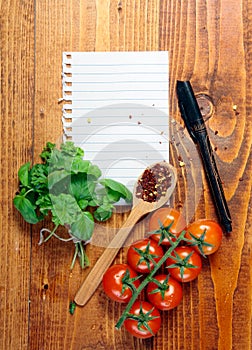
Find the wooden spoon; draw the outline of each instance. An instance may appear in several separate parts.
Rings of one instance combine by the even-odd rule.
[[[84,306],[96,290],[102,280],[104,273],[110,266],[120,249],[123,245],[136,222],[144,215],[158,209],[166,203],[172,194],[175,188],[177,180],[177,176],[176,169],[167,162],[163,161],[158,163],[152,164],[147,168],[150,169],[159,163],[162,166],[167,167],[171,176],[171,182],[165,194],[160,197],[157,201],[149,202],[137,197],[136,193],[138,182],[136,182],[133,193],[133,207],[128,217],[123,226],[119,230],[104,251],[84,281],[77,293],[74,300],[76,304]],[[142,175],[137,179],[141,179]]]

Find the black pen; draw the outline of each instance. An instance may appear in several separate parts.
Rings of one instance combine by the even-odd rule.
[[[220,222],[222,225],[223,229],[226,233],[230,233],[233,230],[231,225],[232,221],[225,197],[220,177],[218,171],[209,139],[204,121],[194,94],[193,90],[189,81],[177,81],[177,86],[176,86],[179,108],[186,127],[193,141],[198,147],[202,160],[206,175],[216,207]]]

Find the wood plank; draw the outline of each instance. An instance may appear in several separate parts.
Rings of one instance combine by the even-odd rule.
[[[0,198],[1,207],[0,226],[1,235],[0,264],[1,281],[0,286],[0,349],[26,349],[28,345],[28,333],[30,265],[30,227],[24,223],[17,211],[13,207],[12,201],[18,186],[17,174],[19,166],[32,158],[33,136],[33,107],[34,85],[34,14],[33,1],[28,0],[22,1],[0,1],[0,22],[1,52],[0,59],[1,79],[0,86],[1,92],[0,96],[1,125],[0,123],[1,175]]]
[[[36,244],[39,228],[32,233],[34,238],[32,257],[33,267],[32,274],[31,295],[33,301],[31,305],[31,332],[30,343],[32,348],[42,348],[60,349],[64,348],[81,349],[101,348],[108,349],[114,347],[120,348],[124,347],[128,349],[138,344],[136,349],[142,349],[142,343],[128,337],[125,331],[119,333],[114,331],[114,324],[120,312],[105,298],[100,289],[94,298],[84,311],[80,310],[73,318],[68,311],[68,303],[76,292],[86,273],[80,271],[78,265],[70,276],[69,268],[73,252],[69,246],[52,240],[45,245],[38,248]],[[136,3],[136,14],[130,3],[119,12],[115,1],[101,3],[92,1],[72,2],[70,7],[67,1],[59,3],[49,1],[37,3],[36,16],[36,90],[35,109],[36,121],[34,130],[35,136],[35,156],[40,153],[42,145],[48,140],[58,140],[61,134],[61,106],[57,106],[57,98],[60,97],[61,85],[60,75],[61,69],[61,51],[82,50],[110,50],[113,45],[113,50],[119,50],[119,46],[115,46],[114,37],[119,29],[118,24],[120,18],[121,24],[127,10],[127,20],[138,21],[135,26],[146,25],[140,9]],[[148,16],[158,15],[157,6],[158,2],[152,1],[145,10]],[[101,247],[90,247],[89,251],[91,264],[97,259],[101,252]],[[124,32],[127,37],[134,34],[134,29],[130,26],[120,30]],[[119,44],[121,49],[127,49],[123,36]],[[149,34],[156,38],[158,28],[154,27],[155,33],[148,29]],[[117,228],[123,219],[118,215],[116,224]],[[140,33],[141,38],[145,36],[145,26]],[[43,109],[43,116],[39,119],[39,113]],[[67,12],[69,16],[68,20],[64,22]],[[128,40],[127,45],[132,45],[132,41]],[[60,33],[64,24],[64,34]],[[140,39],[135,39],[138,46]],[[117,21],[111,20],[117,16]],[[55,38],[61,39],[55,43]],[[158,26],[158,18],[155,22]],[[157,43],[153,49],[157,49]]]
[[[85,27],[90,11],[84,13],[79,1],[40,1],[36,2],[36,49],[35,53],[36,63],[35,112],[34,137],[34,148],[35,162],[39,161],[39,155],[48,140],[57,144],[61,143],[62,133],[61,112],[62,106],[57,100],[62,97],[61,75],[62,67],[62,51],[78,50],[82,38],[80,32],[80,20]],[[68,342],[67,334],[68,322],[69,289],[72,283],[69,269],[74,251],[73,244],[62,243],[54,239],[42,246],[38,246],[39,232],[42,227],[51,228],[50,221],[45,220],[41,225],[37,225],[33,228],[31,294],[30,323],[30,349],[65,349]],[[81,43],[85,49],[85,41]]]
[[[68,349],[144,350],[221,349],[251,349],[252,260],[251,251],[251,122],[252,116],[251,29],[252,3],[247,1],[222,0],[217,3],[201,1],[192,2],[169,0],[129,0],[125,1],[109,0],[48,0],[34,2],[28,0],[20,2],[14,1],[1,2],[1,117],[1,178],[8,179],[8,184],[3,180],[0,192],[2,214],[0,221],[2,232],[7,232],[1,240],[1,272],[3,277],[0,285],[1,305],[0,347],[4,349]],[[61,96],[61,56],[63,51],[170,50],[170,112],[177,125],[182,125],[175,94],[176,79],[190,79],[196,92],[209,95],[216,111],[207,122],[210,138],[213,145],[234,223],[234,230],[230,237],[224,237],[220,251],[211,258],[204,261],[202,273],[196,282],[184,285],[184,300],[176,310],[163,314],[163,325],[158,336],[148,340],[136,340],[124,330],[115,331],[114,326],[123,310],[122,306],[108,300],[100,287],[85,308],[77,308],[74,317],[68,313],[69,302],[74,296],[87,273],[77,265],[71,274],[69,269],[73,253],[73,244],[60,242],[54,238],[44,245],[38,246],[40,227],[52,227],[48,220],[32,228],[32,242],[30,258],[30,229],[13,209],[11,199],[17,185],[17,170],[20,164],[29,159],[39,160],[38,156],[47,141],[59,143],[62,135],[61,114],[62,105],[57,101]],[[171,159],[178,168],[180,182],[174,204],[179,208],[184,203],[189,218],[190,203],[196,199],[199,184],[203,186],[195,213],[196,218],[205,217],[216,218],[215,210],[203,172],[197,179],[194,172],[191,181],[194,193],[184,192],[189,182],[187,169],[179,166],[180,157],[188,157],[188,148],[195,153],[194,146],[184,131],[177,136],[179,142],[171,142]],[[107,234],[120,226],[128,214],[116,215],[106,224],[95,227]],[[90,245],[87,250],[92,265],[103,251],[102,247]],[[142,235],[148,224],[148,217],[134,229]],[[125,261],[126,247],[120,253],[116,261]],[[33,30],[35,30],[35,48],[33,40]],[[31,273],[30,296],[29,291],[30,269]],[[30,297],[30,313],[28,307]]]
[[[251,167],[251,104],[251,55],[247,53],[249,42],[245,41],[249,34],[248,22],[241,18],[244,13],[251,17],[251,4],[234,1],[221,1],[219,5],[197,1],[195,8],[189,3],[176,2],[176,11],[170,13],[172,19],[179,29],[176,33],[177,39],[176,43],[170,39],[170,32],[162,35],[161,47],[166,47],[171,50],[171,76],[177,79],[191,79],[195,92],[208,94],[214,102],[215,114],[209,119],[207,126],[209,130],[211,141],[216,152],[217,161],[232,215],[234,230],[230,237],[224,238],[221,250],[210,259],[210,266],[206,266],[204,273],[198,278],[200,325],[200,348],[237,349],[241,347],[248,350],[251,346],[251,271],[245,271],[243,266],[249,266],[251,259],[250,249],[252,241],[248,238],[247,229],[251,224],[251,214],[249,210],[249,203],[251,192],[251,176],[249,176]],[[205,212],[199,213],[208,217],[214,217],[215,213],[209,193],[205,191],[204,200]],[[172,112],[179,121],[179,117],[174,90],[172,87]],[[165,9],[172,5],[168,1],[163,3],[163,24],[167,23],[167,14]],[[239,282],[247,277],[247,286],[239,287]],[[244,322],[244,327],[240,328],[241,323],[240,316]],[[241,307],[241,315],[238,311],[238,303]],[[213,280],[205,281],[206,275]],[[209,300],[212,300],[212,307],[209,306]],[[215,340],[218,335],[218,344]]]

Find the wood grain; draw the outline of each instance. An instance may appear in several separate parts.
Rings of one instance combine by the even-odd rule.
[[[207,284],[202,274],[199,279],[200,313],[201,331],[211,333],[211,338],[207,347],[205,338],[201,337],[201,348],[208,348],[211,344],[215,344],[214,337],[219,333],[218,347],[222,349],[238,348],[241,337],[243,349],[249,349],[251,345],[251,325],[249,320],[251,316],[251,311],[250,307],[245,311],[243,316],[246,320],[242,336],[234,337],[233,332],[234,324],[239,323],[240,313],[233,313],[234,298],[237,294],[238,281],[242,259],[244,260],[243,250],[249,243],[245,241],[246,234],[245,227],[245,222],[251,222],[251,216],[247,216],[251,186],[251,180],[246,177],[245,166],[251,167],[250,151],[251,147],[251,131],[246,121],[245,115],[251,98],[247,85],[250,79],[248,70],[246,75],[247,60],[244,54],[244,39],[247,35],[247,27],[243,27],[243,8],[241,2],[221,2],[219,9],[209,6],[203,11],[203,4],[199,1],[192,16],[182,16],[180,20],[188,30],[181,34],[178,47],[172,48],[179,55],[184,48],[184,65],[182,61],[183,72],[176,73],[178,79],[191,79],[196,91],[208,93],[213,100],[215,107],[215,113],[208,123],[212,142],[215,148],[217,160],[234,221],[234,231],[230,237],[225,239],[220,252],[210,259],[211,276],[215,294],[209,293],[213,288]],[[217,322],[211,322],[213,315],[205,312],[207,303],[210,295],[216,304],[215,318]],[[205,216],[210,217],[214,216],[213,208],[207,203],[212,200],[205,194]],[[250,305],[251,298],[246,293],[238,298],[245,300],[244,304]],[[194,62],[188,66],[187,50],[191,50],[190,57]],[[241,186],[248,186],[247,195],[242,194]],[[250,287],[251,272],[247,275],[248,281],[248,291]],[[233,109],[234,104],[238,106],[239,112]],[[196,26],[190,24],[191,20],[196,21]],[[244,175],[247,179],[247,183],[242,182]],[[192,18],[198,13],[202,15],[194,19]],[[234,35],[234,26],[236,30],[240,35]],[[252,257],[247,256],[247,265]],[[238,208],[243,208],[242,214]],[[225,255],[225,251],[230,253]]]
[[[0,225],[1,229],[0,338],[0,349],[9,350],[16,349],[129,350],[199,350],[212,350],[251,349],[252,289],[251,187],[252,177],[251,147],[252,131],[252,2],[245,0],[196,1],[160,0],[24,0],[0,1],[0,7],[1,113],[1,179],[0,198],[1,208]],[[53,239],[44,245],[38,246],[40,227],[50,227],[50,222],[46,221],[33,227],[25,224],[11,204],[17,187],[17,172],[20,165],[27,161],[39,161],[39,154],[47,141],[60,143],[62,135],[61,114],[62,105],[57,101],[61,96],[61,57],[63,51],[121,51],[125,50],[169,50],[170,84],[170,117],[174,122],[171,126],[171,161],[178,167],[179,183],[173,205],[184,212],[188,220],[205,217],[216,218],[215,210],[196,150],[184,128],[178,109],[175,91],[176,80],[190,79],[195,92],[207,95],[213,103],[214,113],[206,122],[233,220],[233,233],[228,237],[224,237],[220,251],[209,259],[204,260],[202,273],[196,281],[183,286],[184,298],[176,310],[162,314],[163,324],[158,336],[148,340],[136,340],[124,330],[115,331],[114,326],[124,308],[107,299],[100,286],[85,308],[78,308],[72,317],[68,311],[69,304],[87,274],[77,264],[73,272],[69,271],[73,253],[73,246]],[[115,214],[109,222],[96,227],[96,231],[109,235],[124,222],[129,213]],[[91,245],[86,250],[93,265],[103,251],[103,247]],[[143,235],[148,226],[149,216],[137,224],[135,230],[136,235]],[[125,261],[127,248],[123,248],[116,259],[117,262]],[[185,162],[185,167],[180,166],[181,159]]]
[[[26,225],[13,208],[12,200],[17,188],[17,170],[22,163],[32,159],[33,137],[33,113],[34,91],[34,14],[33,1],[26,0],[22,2],[0,1],[0,36],[1,40],[0,63],[1,76],[0,87],[1,92],[0,99],[1,121],[0,128],[1,170],[0,201],[1,205],[0,226],[1,235],[0,252],[1,256],[0,271],[1,275],[0,290],[0,349],[25,349],[28,345],[30,269],[30,227]]]

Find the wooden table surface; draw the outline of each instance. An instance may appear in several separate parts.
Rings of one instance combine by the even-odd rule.
[[[247,0],[72,0],[0,0],[1,76],[1,186],[0,190],[1,212],[0,220],[1,228],[0,254],[1,268],[0,297],[0,348],[4,350],[43,349],[104,350],[131,350],[234,349],[251,350],[252,283],[251,186],[252,175],[251,148],[252,116],[252,2]],[[162,314],[163,324],[158,336],[143,341],[132,338],[125,330],[115,331],[114,326],[123,308],[107,300],[100,286],[89,303],[83,308],[78,308],[72,317],[67,309],[70,302],[87,273],[76,266],[71,274],[69,268],[73,253],[72,245],[53,240],[42,246],[38,246],[40,227],[50,225],[49,221],[32,227],[25,223],[13,206],[12,200],[17,188],[17,171],[21,164],[28,161],[39,162],[39,155],[46,142],[59,140],[62,134],[62,104],[57,101],[62,95],[61,69],[63,51],[126,51],[170,50],[170,117],[181,123],[175,91],[176,80],[190,80],[196,93],[206,94],[213,103],[214,112],[208,120],[207,125],[233,221],[233,231],[229,238],[225,236],[220,250],[212,257],[204,261],[203,270],[197,281],[185,285],[183,301],[176,310]],[[216,218],[214,207],[202,169],[198,167],[195,172],[200,175],[204,186],[194,218]],[[184,201],[186,180],[185,169],[180,166],[181,152],[176,143],[171,143],[171,161],[177,166],[180,179],[174,206],[179,208],[179,203]],[[93,265],[103,250],[98,247],[90,246],[87,251]],[[112,224],[119,227],[127,214],[114,216]],[[117,261],[125,261],[125,248],[118,254]],[[139,226],[139,230],[148,223],[144,219]],[[110,228],[111,220],[105,226]]]

